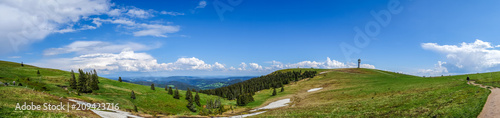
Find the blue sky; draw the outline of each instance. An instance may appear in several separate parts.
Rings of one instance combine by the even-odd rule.
[[[500,44],[498,40],[500,36],[500,14],[499,1],[489,0],[485,1],[419,0],[380,0],[374,1],[352,0],[285,1],[247,0],[232,1],[220,0],[176,0],[140,1],[125,0],[119,1],[93,0],[65,1],[26,1],[8,0],[0,2],[0,45],[0,59],[66,70],[81,68],[88,69],[96,69],[104,75],[155,76],[189,75],[200,76],[263,75],[279,69],[300,67],[311,68],[342,68],[355,67],[358,58],[362,59],[363,67],[394,71],[417,75],[442,75],[496,71],[500,71]],[[356,27],[369,38],[359,38],[360,34]],[[346,52],[344,47],[353,47]],[[351,54],[352,49],[357,51]]]

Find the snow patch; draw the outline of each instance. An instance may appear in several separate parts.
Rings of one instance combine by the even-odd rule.
[[[317,90],[324,89],[322,87],[320,88],[314,88],[307,91],[308,92],[319,91]]]
[[[259,110],[268,109],[273,109],[286,106],[288,105],[289,102],[290,104],[290,98],[286,98],[288,99],[284,99],[273,102],[269,104],[268,105],[261,108],[256,109],[252,110],[251,111],[251,112]]]

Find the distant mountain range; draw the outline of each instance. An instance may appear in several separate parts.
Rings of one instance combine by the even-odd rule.
[[[257,76],[245,76],[223,77],[207,77],[185,76],[171,76],[169,77],[122,77],[122,81],[138,84],[144,85],[148,85],[148,86],[154,83],[156,87],[160,87],[164,88],[166,86],[170,86],[174,88],[177,87],[177,88],[182,90],[186,90],[187,88],[200,90],[217,88],[233,84],[247,80],[255,77]],[[117,80],[117,77],[106,77],[108,78]]]

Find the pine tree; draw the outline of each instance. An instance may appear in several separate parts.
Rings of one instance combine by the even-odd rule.
[[[99,78],[95,69],[93,70],[95,75],[95,76],[97,79],[96,78],[97,83],[100,83],[98,79]]]
[[[281,91],[282,92],[284,92],[284,86],[282,86]]]
[[[120,76],[118,80],[120,82],[122,82],[122,80]]]
[[[86,85],[85,83],[86,88],[87,92],[86,90],[85,93],[92,93],[92,84],[93,78],[89,72],[86,72],[85,76],[86,80],[85,78],[86,82]]]
[[[41,71],[37,70],[37,75],[40,76],[40,72]]]
[[[138,112],[138,110],[135,104],[134,107],[134,111],[137,112]]]
[[[77,91],[81,93],[83,93],[87,91],[86,88],[85,72],[84,74],[83,70],[79,69],[79,74],[77,86]]]
[[[278,93],[276,93],[276,88],[274,88],[273,91],[272,96],[274,96]]]
[[[70,86],[70,88],[75,89],[77,89],[77,84],[75,75],[73,70],[71,70]]]
[[[92,90],[99,90],[98,83],[98,77],[96,71],[94,70],[95,71],[88,76],[92,78],[90,83]]]
[[[176,99],[180,99],[180,97],[178,89],[176,87],[175,92],[173,97]]]
[[[131,96],[132,99],[136,99],[134,91],[132,91]],[[137,113],[137,110],[136,111]]]
[[[151,90],[155,90],[154,84],[151,84]]]
[[[191,100],[187,100],[189,101],[187,106],[186,106],[190,111],[195,112],[197,111],[195,105],[193,104],[193,100],[189,99]]]
[[[168,92],[168,94],[173,95],[173,92],[172,87],[169,87]]]
[[[201,106],[199,94],[198,96],[198,92],[197,91],[194,99],[194,103],[195,101],[196,105]]]
[[[192,94],[190,89],[188,88],[187,87],[187,91],[185,95],[186,96],[185,99],[189,101],[192,99]]]

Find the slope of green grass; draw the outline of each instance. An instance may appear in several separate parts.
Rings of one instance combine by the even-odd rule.
[[[19,63],[0,61],[0,81],[6,83],[4,82],[12,83],[12,81],[16,81],[16,83],[21,83],[25,86],[19,87],[10,87],[31,90],[36,90],[25,94],[37,94],[43,92],[50,96],[54,96],[66,98],[79,99],[89,102],[102,103],[118,103],[121,111],[131,111],[135,104],[138,108],[140,114],[189,115],[196,115],[197,113],[190,112],[186,106],[189,103],[185,99],[185,91],[179,90],[181,97],[180,99],[175,99],[162,88],[156,87],[155,90],[151,90],[150,86],[146,86],[123,82],[120,82],[105,78],[99,78],[99,88],[101,89],[93,92],[94,93],[77,95],[76,91],[70,88],[66,89],[60,86],[69,86],[70,72],[60,70],[34,67],[26,64],[23,68]],[[9,102],[4,102],[5,98],[0,98],[1,102],[0,108],[2,109],[0,114],[11,112],[10,110],[14,108],[11,104],[15,103],[28,102],[24,99],[18,98],[8,98]],[[218,96],[211,96],[199,93],[202,105],[204,105],[208,99],[218,99]],[[6,90],[8,87],[0,86],[0,90],[5,90],[6,95],[11,94],[16,94],[12,91]],[[39,102],[49,102],[52,100],[45,98],[38,98]],[[135,100],[130,98],[131,90],[135,91],[136,98]],[[227,105],[234,101],[221,100],[223,105]],[[41,75],[36,75],[38,70],[40,71]]]
[[[285,92],[280,93],[276,96],[270,96],[273,90],[264,90],[255,94],[256,101],[266,103],[259,106],[262,106],[273,101],[285,98],[292,98],[292,107],[288,107],[271,110],[255,117],[375,117],[476,117],[480,112],[490,92],[489,90],[466,84],[464,76],[450,76],[431,78],[425,78],[371,69],[334,69],[332,70],[319,70],[322,71],[332,71],[313,78],[289,85],[285,86]],[[307,93],[307,89],[323,87],[320,91]]]

